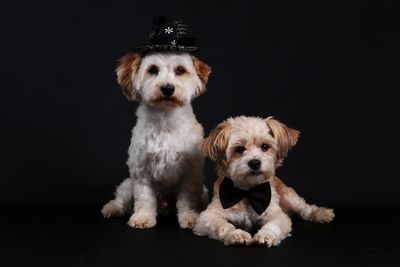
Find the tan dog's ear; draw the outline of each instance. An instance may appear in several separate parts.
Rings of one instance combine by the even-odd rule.
[[[297,142],[300,132],[296,130],[290,128],[285,125],[277,120],[273,119],[273,117],[269,117],[265,119],[265,120],[269,128],[271,129],[273,137],[277,140],[278,145],[277,158],[277,166],[281,165],[288,152]]]
[[[201,152],[212,160],[222,165],[226,163],[226,151],[228,144],[231,128],[230,124],[225,121],[220,123],[216,128],[212,130],[208,137],[207,137],[200,143],[199,148]]]
[[[209,75],[211,72],[211,67],[205,63],[196,58],[197,57],[192,56],[192,61],[198,77],[199,77],[200,82],[201,83],[196,86],[195,98],[201,94],[205,91]]]
[[[116,70],[117,76],[117,80],[125,96],[130,100],[139,100],[140,97],[138,92],[133,83],[136,75],[140,67],[141,61],[143,56],[140,53],[130,52],[124,56],[120,59]]]

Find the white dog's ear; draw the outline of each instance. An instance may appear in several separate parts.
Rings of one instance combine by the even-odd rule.
[[[284,124],[275,119],[274,120],[272,116],[265,119],[266,122],[269,128],[271,129],[273,137],[277,140],[278,145],[277,158],[277,165],[279,166],[282,164],[283,160],[287,155],[288,152],[297,142],[300,132],[296,130],[292,129],[288,127]]]
[[[228,122],[224,121],[225,122],[220,123],[216,128],[211,131],[208,137],[207,137],[200,143],[199,148],[201,152],[212,160],[222,165],[226,164],[226,151],[228,144],[230,134],[231,130],[231,126]]]
[[[196,58],[197,57],[192,56],[192,59],[194,67],[196,71],[197,76],[199,77],[199,81],[200,83],[196,86],[195,97],[199,96],[201,94],[205,91],[209,75],[211,72],[211,67],[205,63]]]
[[[117,76],[117,80],[125,96],[130,100],[139,100],[140,97],[136,87],[135,88],[134,81],[138,71],[140,67],[141,61],[143,56],[140,53],[130,52],[124,56],[120,59],[116,70]]]

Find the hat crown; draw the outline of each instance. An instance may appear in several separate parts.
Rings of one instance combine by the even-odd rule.
[[[153,25],[151,29],[148,37],[149,45],[145,45],[132,47],[131,46],[132,50],[151,51],[168,51],[172,50],[179,51],[195,51],[199,48],[196,45],[196,38],[189,34],[188,27],[182,20],[178,19],[172,19],[168,17],[159,16],[161,17],[153,17]]]

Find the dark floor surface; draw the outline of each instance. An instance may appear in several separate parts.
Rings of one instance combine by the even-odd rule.
[[[2,213],[0,250],[1,266],[189,266],[358,266],[400,266],[400,232],[398,228],[400,221],[400,216],[388,213],[349,213],[338,210],[334,223],[324,225],[305,222],[298,219],[294,220],[292,236],[283,241],[279,247],[269,249],[258,247],[226,247],[222,243],[203,237],[194,236],[190,231],[179,229],[174,217],[159,218],[157,227],[149,230],[132,230],[126,224],[127,218],[104,220],[96,209],[80,210],[61,209],[50,214],[45,210],[25,209],[7,209]]]

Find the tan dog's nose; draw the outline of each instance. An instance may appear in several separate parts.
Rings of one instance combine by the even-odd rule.
[[[257,159],[253,159],[249,161],[248,164],[249,167],[254,170],[258,170],[259,169],[261,165],[261,161]]]

